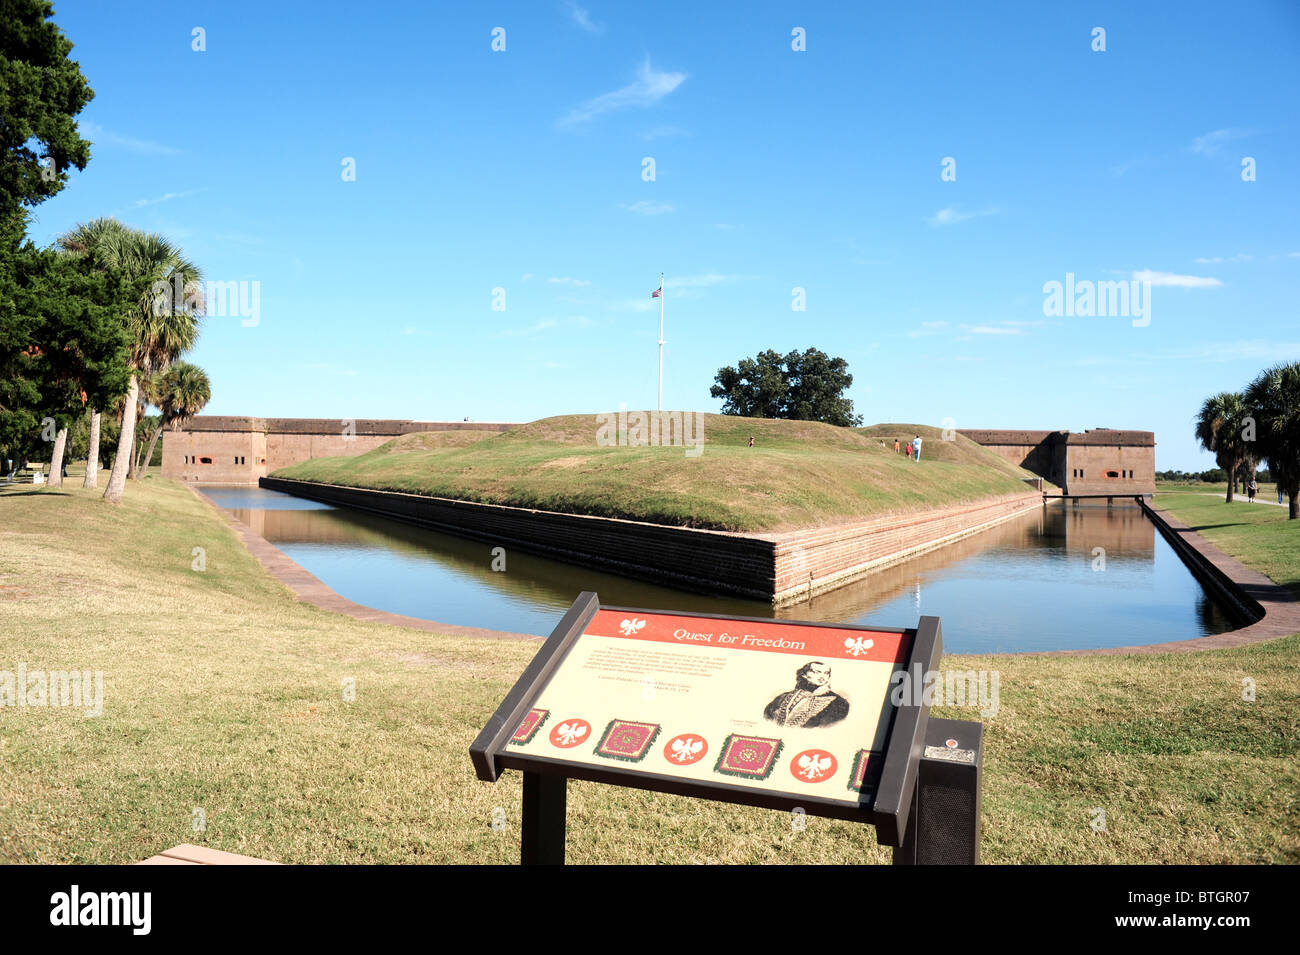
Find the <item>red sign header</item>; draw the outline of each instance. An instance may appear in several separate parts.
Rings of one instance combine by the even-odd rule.
[[[906,661],[911,642],[909,634],[768,621],[762,622],[642,612],[629,612],[600,609],[585,631],[588,635],[735,650],[742,650],[901,664]]]

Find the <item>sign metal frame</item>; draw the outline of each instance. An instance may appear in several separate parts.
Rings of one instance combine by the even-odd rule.
[[[863,793],[856,806],[846,801],[754,789],[730,783],[679,778],[623,766],[601,766],[511,750],[509,740],[551,678],[599,610],[694,617],[711,620],[772,623],[772,619],[602,605],[595,591],[580,594],[469,748],[477,778],[493,783],[506,768],[524,772],[524,862],[562,861],[566,780],[570,778],[697,798],[786,811],[801,808],[806,814],[875,825],[881,845],[899,847],[907,833],[930,709],[916,693],[907,694],[901,705],[893,706],[879,778],[873,793]],[[833,629],[912,634],[911,649],[904,667],[912,679],[936,670],[943,651],[940,618],[923,615],[914,629],[781,620],[783,624]]]

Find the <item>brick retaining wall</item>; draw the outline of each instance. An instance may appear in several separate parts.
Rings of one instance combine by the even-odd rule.
[[[667,526],[634,521],[568,514],[263,476],[259,486],[330,504],[356,508],[505,547],[515,547],[584,566],[591,566],[705,593],[725,593],[786,604],[847,584],[877,568],[938,547],[1042,505],[1041,495],[1030,491],[975,504],[957,505],[917,514],[888,516],[861,522],[773,534],[742,534]]]
[[[958,505],[907,515],[892,515],[852,524],[809,529],[777,535],[777,571],[773,599],[778,606],[839,587],[880,568],[937,548],[1031,510],[1044,506],[1040,492],[1028,491],[978,503]]]

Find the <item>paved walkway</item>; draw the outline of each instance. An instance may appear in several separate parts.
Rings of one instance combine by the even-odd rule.
[[[139,865],[281,865],[278,863],[191,844],[181,844],[136,864]]]
[[[1250,502],[1239,497],[1234,497],[1233,504],[1242,503],[1259,503],[1268,504],[1273,506],[1286,507],[1287,503],[1278,502],[1264,499],[1258,495],[1256,501]],[[1201,496],[1210,496],[1223,500],[1226,495],[1218,492],[1200,492]]]

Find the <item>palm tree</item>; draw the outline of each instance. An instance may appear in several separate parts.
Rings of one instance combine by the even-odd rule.
[[[1258,455],[1267,460],[1273,476],[1288,496],[1289,519],[1298,518],[1297,495],[1300,490],[1300,362],[1266,368],[1247,388],[1244,394],[1245,404],[1256,420],[1258,439]]]
[[[1203,448],[1215,454],[1217,464],[1226,472],[1228,483],[1226,502],[1232,502],[1237,473],[1240,463],[1248,455],[1244,436],[1246,411],[1242,396],[1236,393],[1224,392],[1206,399],[1197,415],[1195,435]]]
[[[202,311],[201,272],[175,245],[159,235],[133,230],[111,219],[94,221],[66,236],[59,244],[70,252],[94,255],[101,266],[119,270],[149,287],[124,317],[132,333],[133,343],[128,361],[135,373],[131,377],[125,402],[117,452],[103,498],[116,504],[121,500],[135,444],[135,428],[140,396],[140,379],[161,370],[192,347],[197,338]]]
[[[155,400],[156,393],[161,386],[161,377],[164,370],[155,369],[152,373],[141,372],[139,376],[139,392],[136,410],[137,431],[136,440],[128,470],[128,480],[138,479],[141,466],[141,458],[145,449],[146,438],[150,439],[159,432],[160,422],[145,413],[150,404],[158,404]]]
[[[121,233],[127,227],[112,217],[96,219],[78,226],[57,240],[58,248],[66,254],[80,256],[93,256],[106,246],[109,236]],[[83,488],[96,488],[100,454],[101,409],[91,408],[91,415],[86,469],[83,481]]]
[[[140,470],[140,478],[147,469],[152,458],[156,442],[163,429],[169,426],[176,430],[205,407],[211,397],[210,381],[205,371],[200,367],[184,361],[176,361],[163,373],[155,378],[153,390],[149,400],[161,410],[161,420],[151,439]]]

